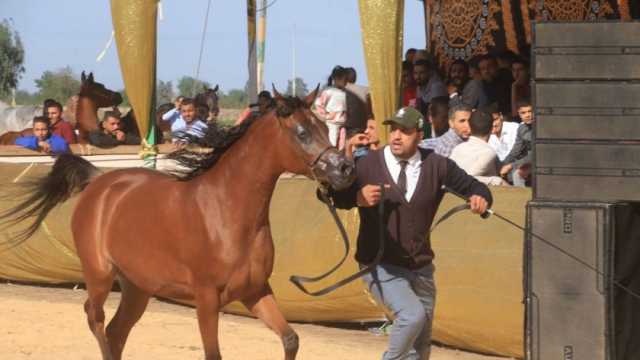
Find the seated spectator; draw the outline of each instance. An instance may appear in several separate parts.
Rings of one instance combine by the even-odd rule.
[[[491,136],[489,139],[489,144],[496,152],[500,161],[504,160],[510,152],[515,143],[517,133],[519,124],[515,122],[505,121],[503,115],[499,112],[497,104],[493,104],[484,109],[484,110],[490,113],[493,119],[493,128]]]
[[[448,115],[449,129],[446,133],[439,137],[423,140],[419,146],[426,149],[433,149],[438,154],[445,157],[449,157],[454,147],[468,139],[470,135],[469,120],[473,109],[469,106],[464,104],[459,104],[450,108]]]
[[[416,105],[416,85],[413,76],[413,64],[407,60],[402,63],[401,87],[402,95],[402,106],[404,107],[408,106],[415,107]]]
[[[100,124],[101,129],[92,131],[89,135],[89,142],[93,145],[102,148],[109,148],[121,145],[139,145],[141,141],[137,135],[133,134],[125,133],[122,129],[121,119],[118,113],[113,111],[108,111],[103,115],[103,119]]]
[[[477,110],[472,113],[469,122],[471,135],[467,141],[459,144],[453,150],[450,157],[461,168],[470,175],[475,177],[478,180],[488,185],[504,185],[508,184],[499,176],[499,163],[497,155],[491,146],[487,143],[492,131],[493,124],[493,120],[490,114],[483,110]]]
[[[344,89],[347,83],[347,71],[342,66],[335,66],[328,80],[327,86],[315,100],[314,104],[316,113],[320,120],[324,121],[329,130],[329,138],[331,145],[339,147],[339,138],[340,130],[346,122],[346,96]]]
[[[169,122],[171,126],[171,132],[177,132],[178,128],[183,127],[184,122],[181,117],[181,104],[185,97],[183,96],[178,96],[174,102],[174,108],[168,111],[162,115],[161,119],[166,122]]]
[[[501,176],[506,176],[511,173],[514,186],[525,186],[530,181],[531,175],[531,161],[532,143],[534,116],[531,103],[527,98],[518,103],[518,114],[522,121],[518,128],[515,142],[511,151],[503,161],[504,164],[500,172]]]
[[[49,154],[57,154],[69,152],[69,147],[65,140],[61,136],[51,133],[49,128],[50,124],[49,119],[43,116],[38,116],[33,119],[33,136],[28,136],[20,137],[15,140],[15,144],[29,149],[38,151]]]
[[[205,122],[197,118],[196,110],[194,101],[190,98],[184,98],[181,103],[180,110],[180,117],[172,126],[172,142],[176,143],[185,144],[190,142],[190,138],[195,137],[204,137],[208,127]]]
[[[380,145],[377,129],[377,124],[375,120],[371,119],[367,121],[367,128],[362,132],[348,137],[345,149],[345,154],[347,158],[356,160],[361,157],[367,154],[369,150],[377,150]]]
[[[449,94],[451,105],[458,103],[463,103],[468,105],[475,109],[488,105],[487,97],[484,91],[483,85],[481,81],[470,78],[468,64],[463,60],[460,59],[453,62],[449,68],[448,77],[448,84],[450,84]]]
[[[275,108],[275,101],[272,97],[269,91],[264,90],[259,93],[257,97],[257,103],[251,104],[240,115],[234,124],[234,126],[239,125],[247,119],[253,117],[258,117],[263,115],[267,113],[271,110]]]
[[[529,99],[531,90],[530,91],[529,65],[527,61],[523,59],[515,59],[511,65],[511,69],[514,80],[511,89],[512,117],[521,121],[518,117],[517,104],[524,99]]]
[[[416,109],[422,114],[424,118],[428,118],[427,114],[428,107],[432,99],[441,96],[448,96],[447,88],[435,71],[435,68],[432,63],[426,60],[417,60],[413,66],[413,73],[416,86]]]
[[[425,139],[438,137],[444,135],[449,129],[448,117],[449,107],[449,99],[446,97],[435,97],[429,106],[428,115],[428,122],[425,123],[423,131]]]
[[[61,104],[54,100],[48,99],[49,100],[46,104],[46,108],[44,110],[45,116],[49,119],[50,123],[50,132],[63,138],[64,138],[67,144],[75,144],[77,140],[76,134],[71,124],[66,121],[62,118],[63,108]]]
[[[511,86],[513,79],[510,71],[506,71],[505,69],[499,69],[496,58],[491,55],[484,55],[479,62],[480,75],[482,76],[483,87],[489,103],[497,102],[499,110],[503,114],[510,114],[511,110]]]

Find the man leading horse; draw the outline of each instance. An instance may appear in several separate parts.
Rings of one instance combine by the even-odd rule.
[[[379,253],[380,241],[379,225],[382,220],[384,227],[384,250],[380,263],[362,278],[379,302],[387,306],[395,316],[387,350],[383,356],[383,360],[428,360],[430,355],[430,343],[436,291],[433,275],[435,270],[433,263],[434,253],[431,247],[429,233],[439,205],[444,195],[443,185],[469,197],[470,211],[483,215],[492,202],[491,193],[486,186],[464,172],[452,161],[429,150],[418,148],[418,143],[422,140],[423,116],[412,107],[405,107],[383,123],[390,126],[389,144],[381,149],[371,151],[356,161],[356,180],[350,188],[342,191],[329,191],[336,207],[348,209],[358,206],[360,218],[360,226],[357,244],[356,260],[363,266],[373,263]],[[380,220],[376,206],[384,201],[385,209],[384,218]]]

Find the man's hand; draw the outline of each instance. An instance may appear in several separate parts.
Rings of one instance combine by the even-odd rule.
[[[365,186],[357,193],[357,205],[361,207],[371,207],[376,205],[380,202],[381,198],[381,191],[379,185],[374,185],[370,184]],[[384,184],[384,189],[390,189],[390,184]]]
[[[39,141],[38,144],[39,149],[43,152],[48,153],[52,152],[51,151],[51,149],[50,144],[45,141]]]
[[[177,99],[174,103],[175,108],[179,110],[182,103],[182,101],[180,98],[178,101]]]
[[[120,130],[116,130],[115,133],[116,139],[121,142],[125,140],[126,136],[126,134],[122,131]]]
[[[513,165],[511,164],[507,164],[503,166],[500,171],[500,176],[502,177],[506,177],[511,171],[513,167]]]
[[[486,212],[488,206],[488,202],[482,197],[477,195],[474,195],[469,198],[470,209],[473,213],[478,214],[482,214]]]

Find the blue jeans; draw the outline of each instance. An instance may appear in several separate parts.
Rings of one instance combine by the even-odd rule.
[[[363,279],[376,299],[392,311],[395,317],[390,335],[388,350],[383,355],[382,360],[428,360],[430,355],[431,332],[435,303],[436,290],[433,275],[435,270],[433,263],[417,270],[410,270],[402,267],[386,264],[380,264],[373,271],[365,275]]]

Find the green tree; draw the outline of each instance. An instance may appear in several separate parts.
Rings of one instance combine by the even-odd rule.
[[[41,104],[38,100],[38,94],[36,93],[29,93],[28,91],[24,90],[17,90],[15,94],[15,96],[16,104],[21,105],[41,105]]]
[[[158,106],[167,103],[172,103],[175,97],[175,95],[172,82],[170,81],[165,82],[160,79],[157,84],[156,91],[156,103]]]
[[[301,78],[297,77],[295,79],[296,88],[295,91],[295,96],[299,97],[303,97],[307,95],[308,91],[307,84]],[[290,96],[293,95],[293,82],[292,80],[288,80],[287,91],[286,89],[286,94]]]
[[[72,96],[78,93],[81,85],[80,81],[69,66],[55,71],[45,71],[40,78],[35,80],[36,85],[39,89],[38,96],[39,101],[43,101],[44,99],[51,98],[63,103],[67,101]]]
[[[19,35],[11,29],[10,24],[8,20],[3,20],[0,24],[0,97],[4,97],[10,94],[11,90],[15,88],[20,77],[25,70],[23,65],[24,59],[24,50]]]
[[[180,95],[188,97],[193,97],[197,94],[203,91],[205,87],[210,89],[211,84],[205,81],[197,80],[195,78],[188,76],[184,76],[178,80],[177,88]]]
[[[222,94],[219,99],[219,105],[221,108],[234,109],[241,109],[247,106],[248,101],[248,97],[247,93],[243,90],[239,89],[232,89],[226,94]]]

